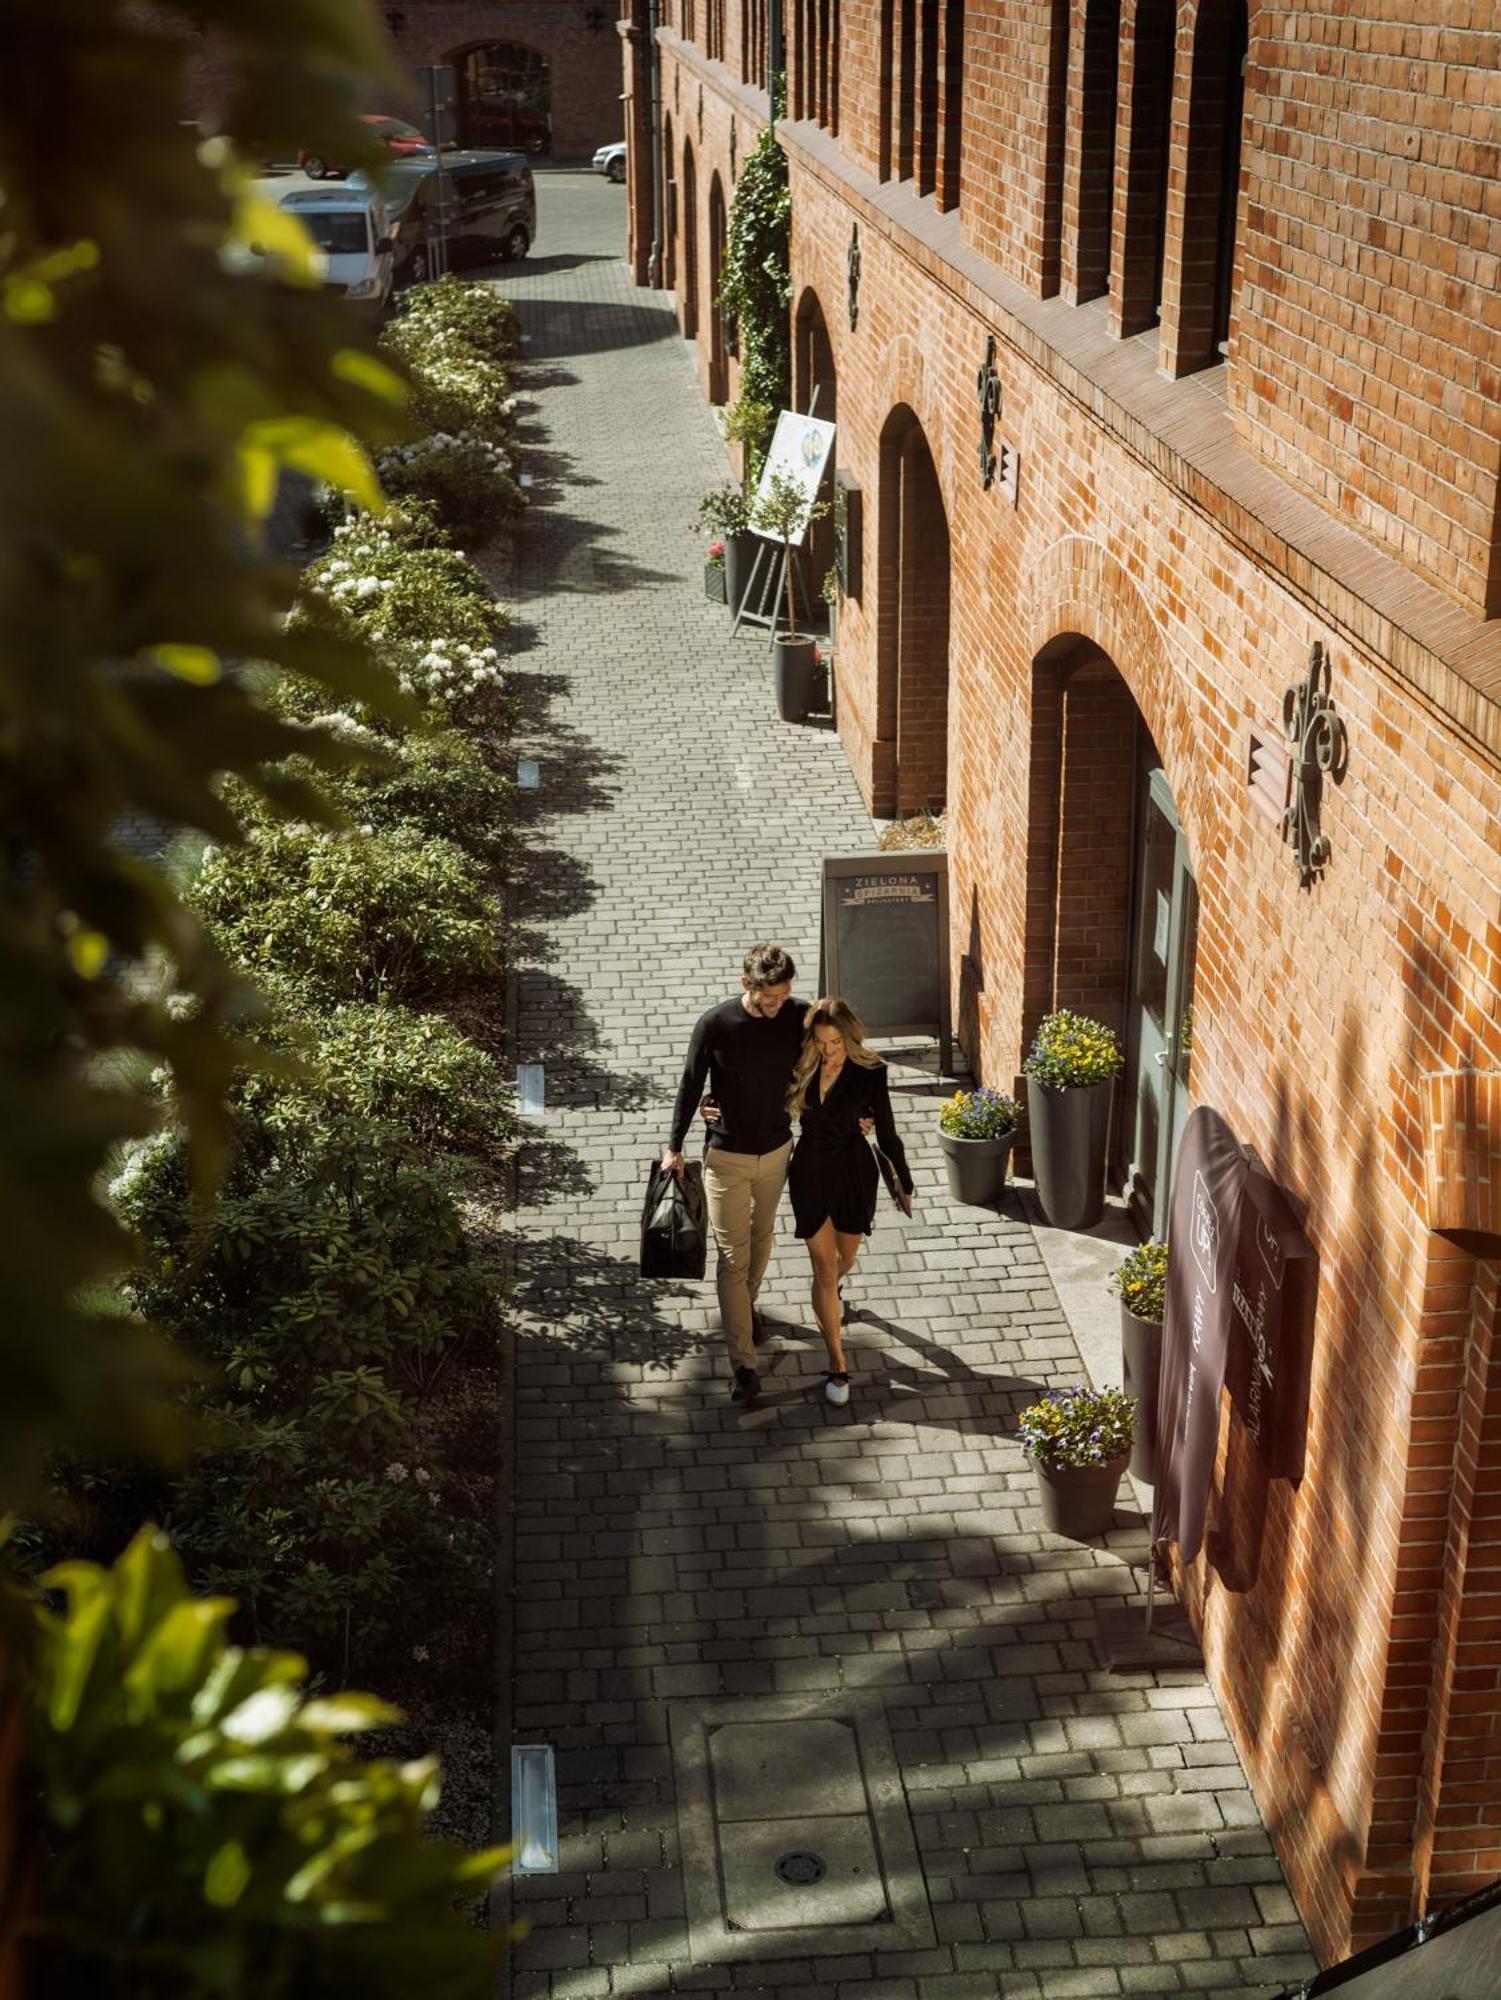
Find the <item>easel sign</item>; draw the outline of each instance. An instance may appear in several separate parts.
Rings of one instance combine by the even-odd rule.
[[[873,1036],[933,1035],[939,1040],[940,1074],[952,1075],[947,857],[941,849],[824,858],[821,919],[820,990],[847,1000]]]
[[[780,412],[773,440],[761,468],[752,510],[766,497],[771,482],[779,473],[797,481],[805,491],[806,505],[803,520],[791,540],[792,546],[801,547],[808,526],[806,509],[813,505],[832,455],[835,433],[835,423],[785,410]]]

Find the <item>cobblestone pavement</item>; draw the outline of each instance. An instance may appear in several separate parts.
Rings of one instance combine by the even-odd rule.
[[[693,507],[728,468],[665,298],[634,289],[621,259],[624,192],[584,173],[542,175],[539,248],[506,287],[521,309],[536,507],[518,557],[515,668],[524,746],[541,760],[519,952],[519,1058],[546,1064],[547,1118],[522,1155],[518,1217],[515,1734],[557,1745],[564,1872],[517,1880],[516,1911],[534,1926],[509,1967],[516,1996],[736,1990],[857,2000],[1279,1991],[1312,1967],[1302,1930],[1208,1687],[1195,1672],[1107,1675],[1093,1645],[1097,1609],[1140,1587],[1146,1534],[1129,1509],[1101,1544],[1079,1545],[1041,1531],[1012,1419],[1037,1388],[1081,1372],[1069,1331],[1024,1221],[955,1207],[943,1187],[929,1072],[911,1059],[896,1066],[893,1092],[918,1181],[915,1219],[883,1213],[853,1285],[852,1404],[825,1406],[801,1250],[785,1217],[763,1302],[783,1324],[766,1355],[767,1407],[751,1416],[730,1405],[710,1285],[643,1282],[633,1268],[643,1174],[661,1141],[690,1022],[732,987],[740,953],[757,937],[784,941],[815,986],[820,855],[868,849],[873,832],[833,734],[776,720],[763,649],[703,598]],[[671,1741],[696,1702],[776,1695],[836,1703],[852,1690],[884,1709],[924,1879],[933,1942],[883,1951],[879,1922],[838,1957],[821,1950],[818,1929],[754,1929],[728,1955],[690,1948],[680,1824]],[[818,1811],[817,1769],[786,1772],[799,1812]]]

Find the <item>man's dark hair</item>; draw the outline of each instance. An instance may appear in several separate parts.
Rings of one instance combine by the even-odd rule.
[[[743,971],[753,988],[779,985],[791,982],[795,977],[795,962],[784,949],[772,943],[759,943],[751,948],[745,956]]]

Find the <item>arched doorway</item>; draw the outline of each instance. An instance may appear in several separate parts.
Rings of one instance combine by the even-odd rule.
[[[904,817],[945,808],[947,792],[950,542],[942,491],[922,426],[912,409],[900,404],[885,421],[880,444],[877,732],[871,809],[878,817]]]
[[[452,55],[457,87],[457,126],[460,143],[466,147],[520,150],[536,156],[550,152],[552,140],[550,60],[544,53],[525,44],[495,41],[474,45]]]
[[[720,176],[717,171],[711,177],[708,201],[708,276],[710,319],[709,393],[711,403],[722,404],[728,401],[728,363],[725,318],[720,296],[727,237],[727,210]]]
[[[821,303],[811,287],[803,292],[796,309],[793,327],[793,394],[795,409],[838,425],[837,377],[831,341]],[[813,605],[816,610],[825,578],[835,562],[835,525],[832,510],[809,525],[805,547],[804,571]],[[829,499],[839,447],[837,431],[834,450],[827,467],[824,497]]]
[[[678,189],[672,119],[670,114],[664,117],[662,148],[661,181],[663,192],[663,264],[661,280],[663,287],[670,291],[675,289],[677,277]]]
[[[681,294],[681,322],[683,335],[691,340],[697,337],[699,308],[698,285],[698,242],[696,200],[696,170],[691,142],[685,142],[681,186],[682,283]]]
[[[1113,1178],[1127,1193],[1140,1227],[1165,1234],[1172,1166],[1189,1105],[1193,979],[1198,927],[1198,897],[1194,869],[1167,773],[1130,689],[1109,655],[1076,632],[1052,640],[1034,660],[1028,832],[1026,967],[1022,1042],[1026,1047],[1044,1013],[1066,1006],[1106,1022],[1120,1033],[1128,1057],[1112,1141]]]

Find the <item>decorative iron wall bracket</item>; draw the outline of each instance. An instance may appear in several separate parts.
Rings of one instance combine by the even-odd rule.
[[[861,274],[861,254],[858,222],[852,224],[851,236],[847,256],[848,306],[849,325],[852,331],[857,328],[859,316],[859,294]]]
[[[1291,792],[1283,827],[1292,846],[1301,886],[1308,888],[1328,863],[1332,846],[1320,823],[1324,775],[1340,783],[1349,762],[1346,725],[1335,709],[1330,691],[1330,665],[1323,644],[1315,641],[1311,649],[1307,674],[1302,684],[1289,688],[1284,695],[1283,722],[1291,753]]]
[[[994,483],[997,466],[997,458],[994,439],[996,422],[1000,406],[1000,379],[995,366],[997,342],[995,334],[988,335],[984,364],[976,377],[980,419],[980,438],[978,452],[983,488],[988,491]]]

